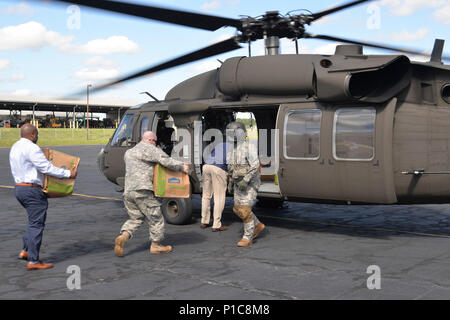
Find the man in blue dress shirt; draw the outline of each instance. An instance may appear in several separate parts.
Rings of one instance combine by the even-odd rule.
[[[222,142],[217,144],[210,154],[205,155],[205,163],[202,168],[203,172],[203,187],[202,194],[201,223],[200,227],[203,229],[208,226],[210,219],[210,207],[211,198],[214,197],[214,206],[212,232],[214,232],[227,230],[228,228],[221,223],[222,213],[224,209],[226,197],[228,175],[227,174],[227,152],[233,150],[233,146],[226,142]]]
[[[44,263],[39,260],[39,254],[46,217],[48,205],[47,197],[42,190],[45,173],[46,174],[60,178],[75,178],[77,174],[76,169],[66,170],[55,167],[47,160],[41,149],[36,143],[38,139],[38,130],[30,124],[24,124],[21,129],[21,139],[12,146],[9,157],[11,169],[15,182],[15,195],[20,204],[26,209],[28,216],[28,225],[23,240],[23,249],[19,255],[20,259],[28,260],[27,268],[30,270],[35,269],[47,269],[53,267],[53,264]]]

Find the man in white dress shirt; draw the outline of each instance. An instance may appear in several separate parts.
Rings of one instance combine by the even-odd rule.
[[[23,240],[23,249],[19,255],[20,259],[28,260],[27,268],[31,270],[34,269],[47,269],[53,267],[53,264],[44,263],[39,260],[39,254],[46,217],[48,205],[47,197],[42,190],[44,178],[44,174],[46,174],[60,178],[75,178],[77,174],[76,169],[66,170],[55,167],[47,160],[41,149],[36,143],[38,139],[38,130],[30,124],[24,124],[21,129],[21,139],[12,146],[9,156],[11,171],[15,181],[15,196],[22,206],[26,209],[28,216],[28,225]]]

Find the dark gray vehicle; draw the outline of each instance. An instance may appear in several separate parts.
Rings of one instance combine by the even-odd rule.
[[[96,88],[98,90],[152,73],[240,48],[239,43],[247,43],[259,39],[265,39],[267,56],[247,57],[235,57],[224,61],[221,67],[183,81],[168,92],[164,101],[151,101],[128,110],[110,141],[99,156],[99,168],[109,180],[119,185],[124,183],[124,152],[138,142],[143,131],[151,130],[156,133],[161,147],[170,155],[182,130],[190,133],[189,150],[185,153],[193,164],[190,176],[193,193],[201,193],[201,153],[205,140],[197,141],[196,124],[201,124],[201,132],[214,128],[221,130],[242,113],[247,114],[259,131],[256,139],[266,148],[262,154],[262,184],[258,194],[263,204],[279,203],[285,200],[342,203],[370,203],[377,204],[450,202],[450,70],[450,66],[442,63],[444,40],[436,40],[429,62],[411,62],[406,55],[364,55],[363,46],[420,54],[421,50],[411,50],[323,35],[313,35],[304,31],[307,25],[324,16],[367,1],[355,1],[318,13],[281,16],[278,12],[268,12],[259,18],[246,17],[238,20],[162,8],[112,1],[62,1],[208,30],[215,30],[224,26],[233,26],[239,31],[234,37]],[[333,55],[279,54],[279,39],[285,37],[293,39],[312,38],[342,42]],[[169,223],[181,224],[190,220],[192,206],[190,199],[163,199],[163,212]],[[263,135],[262,128],[276,133]]]

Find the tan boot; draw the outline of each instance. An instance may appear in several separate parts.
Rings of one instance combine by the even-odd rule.
[[[123,251],[125,243],[129,240],[131,236],[128,232],[124,231],[115,239],[115,246],[114,251],[117,257],[123,257]]]
[[[160,243],[156,242],[152,242],[150,249],[150,253],[153,254],[168,253],[172,251],[172,246],[168,245],[169,246],[162,246]]]
[[[260,222],[255,228],[253,236],[253,239],[255,239],[260,233],[262,231],[265,229],[265,225],[264,224]]]
[[[252,241],[245,238],[242,238],[240,242],[239,241],[237,245],[240,247],[245,247],[249,246],[253,243]]]

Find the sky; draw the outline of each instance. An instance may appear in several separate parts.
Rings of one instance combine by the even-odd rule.
[[[50,1],[0,0],[0,98],[60,98],[85,89],[88,83],[94,86],[205,47],[234,35],[235,28],[222,28],[213,32],[170,24],[82,7],[75,7]],[[431,52],[435,38],[447,40],[443,53],[450,56],[450,0],[378,0],[341,11],[316,21],[305,29],[310,33],[322,34],[364,41],[378,42],[388,45],[417,49],[421,52]],[[162,100],[168,91],[177,84],[193,76],[220,67],[218,59],[223,60],[236,56],[247,56],[248,50],[245,44],[244,48],[148,76],[99,92],[92,97],[93,101],[115,102],[130,105],[146,102],[150,99],[140,92],[147,91]],[[243,15],[255,17],[276,9],[283,15],[293,10],[306,9],[315,13],[351,0],[323,0],[307,1],[281,0],[277,1],[261,0],[170,0],[160,1],[135,0],[127,2],[140,3],[237,19]],[[337,43],[318,40],[305,39],[300,41],[300,53],[332,54]],[[281,54],[295,53],[295,45],[291,40],[283,39],[281,43]],[[252,43],[252,56],[264,55],[263,41]],[[365,54],[391,54],[389,51],[364,48]],[[411,60],[426,61],[423,57],[409,56]]]

